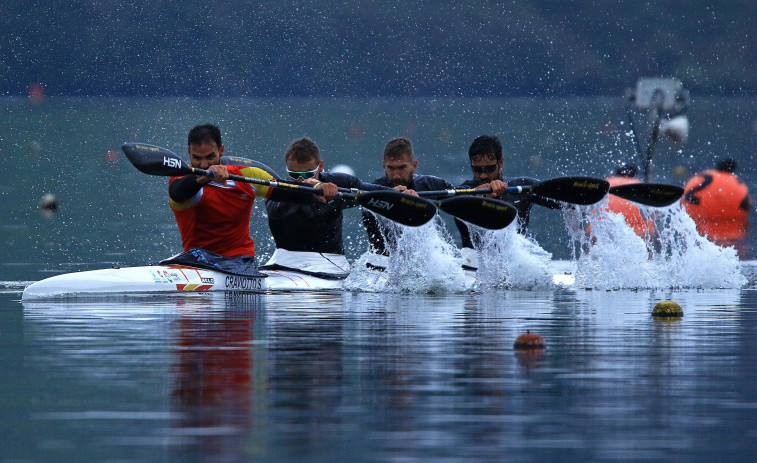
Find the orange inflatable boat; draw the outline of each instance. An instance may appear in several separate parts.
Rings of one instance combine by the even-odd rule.
[[[682,202],[687,212],[695,222],[699,233],[706,236],[714,241],[733,241],[745,238],[748,228],[748,214],[750,207],[750,203],[747,186],[733,173],[712,169],[698,173],[685,184]]]

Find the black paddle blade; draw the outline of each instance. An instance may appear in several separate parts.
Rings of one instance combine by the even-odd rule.
[[[129,161],[140,171],[147,174],[161,176],[173,176],[184,175],[191,173],[191,169],[179,156],[168,150],[156,146],[140,143],[123,143],[122,149]]]
[[[391,190],[373,191],[359,194],[355,199],[361,206],[400,224],[411,226],[419,226],[428,222],[436,215],[437,209],[433,203],[425,199]]]
[[[680,199],[684,192],[683,188],[675,185],[643,183],[633,183],[611,187],[609,193],[624,199],[641,204],[654,207],[665,207],[673,204]]]
[[[561,177],[542,182],[533,186],[530,192],[536,195],[564,202],[581,205],[587,205],[596,203],[602,199],[607,193],[609,189],[609,183],[604,179],[588,177]]]
[[[469,196],[458,196],[441,201],[438,205],[440,209],[449,214],[462,220],[480,227],[490,229],[501,229],[507,227],[517,216],[517,211],[513,205],[504,201],[487,197]]]

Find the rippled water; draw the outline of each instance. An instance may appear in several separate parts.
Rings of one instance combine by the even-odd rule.
[[[501,293],[435,296],[360,293],[278,294],[228,298],[129,298],[67,303],[23,303],[19,310],[3,310],[1,409],[4,461],[475,461],[490,460],[539,461],[723,461],[751,461],[757,449],[757,390],[753,387],[757,378],[757,292],[751,289],[692,291],[514,291]],[[656,320],[649,314],[656,301],[670,298],[680,303],[686,313],[681,320]],[[513,350],[514,339],[529,330],[542,336],[547,346],[543,351],[524,352]],[[14,292],[0,294],[3,308],[13,307]]]

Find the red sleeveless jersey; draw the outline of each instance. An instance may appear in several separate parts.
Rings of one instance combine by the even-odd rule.
[[[210,182],[202,187],[192,198],[183,202],[168,201],[174,213],[181,234],[183,249],[201,248],[217,254],[230,257],[242,255],[255,255],[254,243],[250,235],[250,226],[251,212],[255,198],[259,195],[266,199],[271,193],[272,189],[267,186],[238,182],[230,179],[224,184]],[[256,167],[226,166],[229,174],[242,175],[248,177],[269,180],[274,179],[269,173]],[[171,177],[169,182],[181,177]]]

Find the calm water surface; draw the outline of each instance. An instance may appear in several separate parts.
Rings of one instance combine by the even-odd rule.
[[[574,99],[376,100],[152,100],[52,99],[38,106],[21,99],[0,98],[1,152],[15,180],[0,187],[0,462],[105,461],[133,462],[428,461],[757,461],[757,290],[754,260],[745,263],[750,282],[742,289],[612,291],[556,290],[430,295],[379,293],[274,294],[239,297],[137,297],[22,304],[19,300],[25,283],[68,271],[153,263],[179,250],[179,235],[165,200],[166,180],[142,175],[122,158],[107,155],[124,141],[143,141],[181,152],[187,130],[196,123],[218,122],[224,130],[227,152],[258,159],[280,170],[288,141],[306,135],[316,139],[328,164],[349,163],[365,180],[380,176],[380,154],[387,139],[405,134],[414,140],[422,171],[460,182],[468,176],[465,153],[471,140],[484,132],[500,135],[508,153],[507,173],[545,178],[573,174],[604,176],[634,153],[621,123],[625,117],[621,98]],[[693,171],[712,166],[723,154],[736,157],[748,186],[757,182],[753,164],[755,99],[693,99],[690,114],[693,135],[683,148],[660,142],[654,180],[681,184],[669,172],[680,164]],[[538,243],[558,260],[570,257],[570,246],[559,212],[535,209],[531,228]],[[345,238],[351,260],[366,249],[356,210],[347,212]],[[669,298],[681,303],[686,316],[676,321],[654,320],[649,314],[656,303]],[[514,339],[529,330],[544,336],[546,351],[527,354],[513,350]],[[258,214],[252,232],[261,255],[271,254],[272,242]],[[38,213],[39,198],[48,191],[60,197],[60,212],[51,218]],[[755,259],[755,224],[739,247],[743,260]]]
[[[435,296],[349,293],[260,295],[237,298],[129,298],[61,303],[17,303],[18,292],[0,294],[3,374],[0,384],[3,461],[618,461],[753,461],[757,446],[757,291],[748,289],[664,292],[547,291]],[[654,320],[649,313],[656,302],[670,297],[684,306],[685,316],[677,321]],[[542,334],[548,347],[542,352],[523,353],[512,349],[515,338],[528,330]]]

